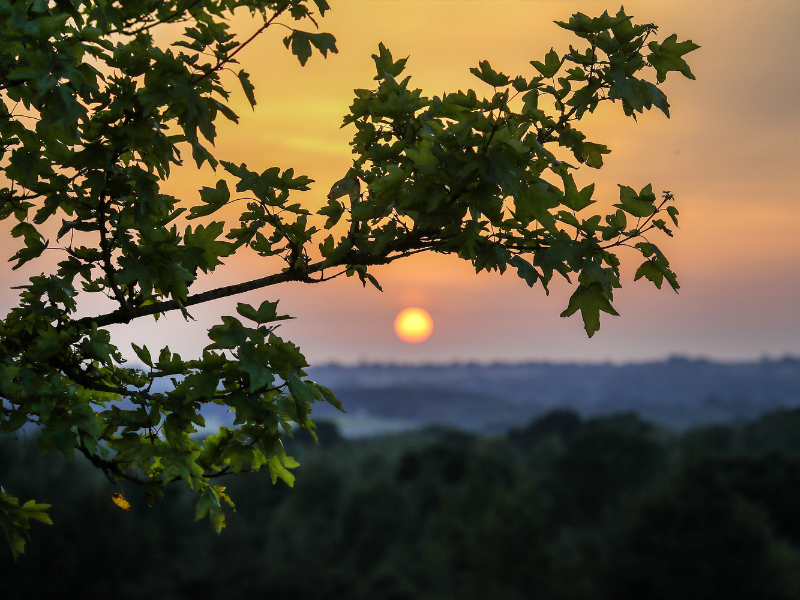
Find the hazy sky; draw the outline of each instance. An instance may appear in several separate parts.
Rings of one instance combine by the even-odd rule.
[[[468,263],[441,256],[418,256],[374,271],[385,290],[363,289],[355,278],[313,286],[294,284],[254,292],[243,298],[254,305],[264,299],[280,299],[282,312],[298,317],[281,328],[283,336],[299,344],[311,362],[406,362],[472,360],[640,361],[682,355],[736,360],[800,353],[800,203],[798,199],[800,152],[800,64],[795,58],[800,18],[800,4],[791,2],[624,2],[636,22],[653,22],[660,26],[660,40],[673,32],[702,46],[687,57],[697,81],[671,74],[664,87],[671,103],[671,120],[654,111],[641,117],[638,124],[623,118],[619,105],[586,117],[581,126],[591,139],[613,149],[601,171],[582,169],[577,180],[599,184],[595,197],[615,201],[618,183],[674,192],[682,223],[673,240],[660,242],[681,282],[681,294],[655,289],[648,281],[632,282],[637,257],[623,255],[623,288],[614,294],[620,317],[602,316],[601,331],[588,340],[579,317],[559,318],[573,286],[558,284],[548,298],[540,287],[530,289],[513,273],[476,276]],[[319,24],[337,37],[340,53],[325,60],[316,54],[304,68],[282,46],[283,31],[270,31],[245,51],[243,66],[252,73],[259,105],[253,113],[239,93],[234,107],[242,118],[240,126],[220,126],[217,155],[261,170],[271,166],[292,167],[318,182],[298,199],[320,207],[331,184],[344,174],[351,161],[348,145],[353,129],[338,129],[356,88],[373,86],[374,65],[370,57],[381,41],[398,57],[410,56],[406,73],[428,96],[470,87],[483,94],[489,91],[467,71],[483,58],[508,75],[533,75],[529,60],[539,60],[552,46],[561,51],[580,40],[552,23],[578,11],[592,15],[619,10],[619,4],[606,2],[400,1],[330,1],[333,9]],[[237,299],[194,309],[197,322],[185,324],[179,314],[155,323],[147,317],[133,327],[113,329],[118,341],[150,342],[156,348],[166,342],[186,356],[206,346],[205,329],[230,312]],[[400,341],[391,328],[397,312],[413,304],[429,311],[436,325],[428,341],[413,345]],[[271,266],[245,259],[233,261],[212,280],[197,282],[198,290],[268,274]],[[192,202],[200,185],[213,185],[216,175],[188,166],[177,173],[168,190]],[[235,24],[244,33],[257,25],[244,19]],[[12,300],[4,288],[1,299],[4,312]]]

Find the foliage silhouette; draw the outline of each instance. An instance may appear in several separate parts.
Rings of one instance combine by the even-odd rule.
[[[669,117],[669,104],[660,86],[670,71],[694,78],[683,56],[698,47],[671,35],[657,42],[655,24],[636,24],[623,12],[591,18],[580,13],[557,25],[576,34],[581,45],[561,55],[552,50],[525,76],[508,77],[483,60],[471,71],[490,94],[483,99],[473,89],[426,98],[403,77],[407,59],[396,60],[382,43],[375,55],[375,88],[359,89],[344,123],[354,127],[352,168],[331,189],[326,206],[313,213],[298,196],[311,189],[312,179],[275,166],[252,168],[218,158],[212,150],[218,117],[239,121],[229,104],[231,86],[240,87],[252,107],[257,103],[254,88],[236,58],[257,36],[282,26],[288,33],[283,42],[304,66],[314,53],[338,52],[333,35],[306,30],[330,9],[325,0],[144,0],[137,2],[26,2],[4,0],[0,2],[0,170],[0,218],[15,221],[10,234],[24,245],[11,257],[15,269],[31,265],[50,248],[64,254],[55,271],[32,276],[0,325],[0,432],[14,432],[29,424],[39,428],[39,451],[59,450],[68,460],[79,452],[112,482],[129,481],[152,503],[170,482],[181,481],[196,493],[195,517],[209,517],[217,533],[227,524],[223,506],[234,506],[218,477],[266,468],[273,480],[293,484],[295,462],[281,443],[294,424],[313,433],[312,404],[325,401],[342,408],[332,391],[308,379],[301,350],[275,333],[282,319],[275,302],[237,306],[237,314],[208,329],[209,345],[189,360],[164,347],[156,357],[146,346],[132,346],[144,368],[127,366],[106,327],[179,310],[188,320],[192,306],[291,281],[315,284],[346,274],[381,288],[369,268],[423,252],[450,253],[470,262],[477,271],[515,269],[528,285],[547,287],[554,274],[576,277],[577,286],[562,317],[580,312],[589,337],[600,328],[600,311],[615,315],[612,290],[620,287],[619,247],[632,247],[645,258],[634,276],[678,288],[676,276],[650,236],[678,224],[672,194],[622,185],[614,213],[588,215],[595,184],[579,188],[574,175],[578,165],[599,169],[609,148],[588,140],[575,125],[604,102],[617,102],[630,117],[655,107]],[[237,251],[280,259],[283,265],[270,275],[200,293],[191,291],[200,273],[211,274]],[[0,497],[0,517],[15,556],[22,552],[31,518],[49,522],[46,505],[20,501],[11,485]],[[199,167],[208,164],[223,175],[213,187],[203,187],[194,203],[165,194],[161,187],[188,152]],[[235,425],[201,441],[192,437],[209,402],[235,410]],[[114,301],[114,310],[78,318],[80,305],[97,293]],[[226,20],[238,8],[253,15],[252,36],[232,33]],[[242,198],[247,208],[233,225],[210,220],[221,208]],[[184,33],[168,44],[152,33],[176,22],[185,25]],[[172,377],[175,387],[163,392],[153,389],[155,380]]]

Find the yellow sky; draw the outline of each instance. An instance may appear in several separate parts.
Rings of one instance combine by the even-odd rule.
[[[672,190],[682,215],[676,238],[662,244],[683,286],[679,295],[632,279],[637,263],[623,261],[623,288],[614,295],[621,317],[603,316],[601,330],[589,341],[578,317],[560,319],[572,286],[556,285],[548,298],[540,288],[530,289],[512,273],[476,276],[468,264],[443,256],[420,256],[374,271],[386,291],[382,294],[350,278],[316,286],[293,284],[250,293],[244,300],[280,299],[283,311],[298,318],[281,328],[286,337],[298,343],[312,362],[500,360],[647,360],[675,354],[733,359],[800,353],[800,272],[798,178],[800,158],[800,67],[794,57],[800,19],[800,4],[775,2],[669,2],[624,2],[636,21],[658,23],[662,38],[674,32],[703,46],[687,57],[697,80],[693,82],[672,73],[664,88],[671,102],[671,120],[653,111],[636,122],[624,119],[618,106],[586,117],[581,126],[590,138],[613,149],[602,171],[581,172],[578,178],[599,183],[597,195],[615,201],[616,183]],[[337,37],[340,53],[325,60],[315,54],[304,68],[282,47],[283,31],[269,32],[248,48],[241,61],[255,83],[258,107],[252,112],[240,93],[234,103],[242,124],[219,127],[218,156],[261,170],[271,166],[292,167],[318,181],[301,199],[319,207],[328,189],[348,168],[351,130],[338,128],[357,87],[372,87],[374,66],[370,57],[381,41],[398,57],[410,56],[406,73],[428,95],[468,88],[485,89],[467,70],[483,58],[507,74],[531,76],[530,60],[539,60],[553,46],[560,51],[578,40],[552,23],[580,10],[591,15],[620,8],[609,2],[406,1],[330,1],[333,9],[319,24]],[[116,328],[120,341],[168,343],[187,355],[206,344],[205,329],[231,310],[238,298],[193,310],[198,322],[185,324],[177,314],[155,325],[148,317],[133,329]],[[398,311],[413,304],[429,311],[437,325],[429,341],[408,345],[395,337],[392,324]],[[200,185],[213,185],[215,174],[186,166],[169,183],[169,191],[191,201]],[[228,270],[197,286],[212,287],[269,273],[267,265],[245,258],[230,262]],[[235,23],[242,33],[256,25],[242,18]]]

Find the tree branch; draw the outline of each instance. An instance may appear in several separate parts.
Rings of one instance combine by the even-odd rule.
[[[213,73],[217,71],[226,64],[232,61],[236,54],[242,50],[254,40],[259,35],[271,25],[275,19],[285,11],[288,6],[288,4],[275,12],[271,18],[264,23],[265,24],[240,45],[224,59],[218,59],[217,64],[209,70],[205,72],[196,79],[192,79],[188,82],[192,85],[195,85]]]
[[[75,323],[89,328],[93,323],[100,327],[116,324],[127,323],[134,319],[144,316],[159,314],[222,298],[240,294],[262,288],[291,281],[307,283],[318,283],[323,279],[313,279],[309,276],[324,269],[342,266],[372,266],[388,264],[399,258],[423,251],[436,249],[438,245],[435,240],[424,242],[427,232],[413,230],[410,235],[393,244],[388,244],[381,255],[374,256],[360,250],[351,250],[335,263],[331,264],[324,260],[300,269],[288,269],[282,272],[249,281],[222,287],[189,296],[184,301],[168,300],[140,307],[133,307],[128,310],[122,308],[106,314],[78,319]]]
[[[78,448],[91,463],[97,468],[101,469],[110,480],[113,477],[120,479],[124,479],[140,486],[144,486],[153,481],[147,481],[132,475],[128,474],[120,468],[118,463],[106,460],[92,453],[82,444]]]

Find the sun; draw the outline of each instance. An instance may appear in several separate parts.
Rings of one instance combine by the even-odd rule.
[[[408,343],[418,343],[426,340],[431,334],[433,330],[433,321],[429,313],[423,309],[416,307],[410,307],[401,311],[397,316],[394,323],[395,331],[399,338]]]

